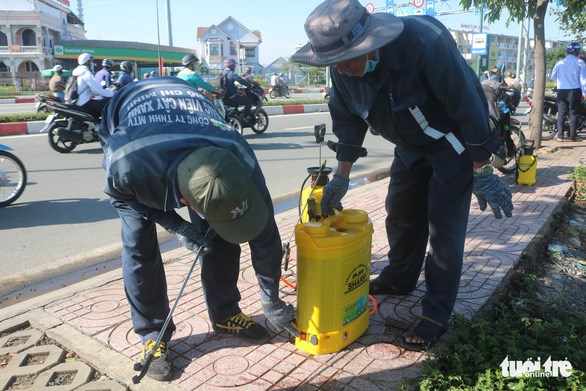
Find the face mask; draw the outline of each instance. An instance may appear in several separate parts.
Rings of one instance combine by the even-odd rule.
[[[378,50],[375,52],[374,59],[371,59],[373,60],[367,58],[365,65],[363,76],[366,74],[374,71],[379,61]]]

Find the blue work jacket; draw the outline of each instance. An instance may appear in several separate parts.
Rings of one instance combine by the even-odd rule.
[[[383,137],[397,145],[396,152],[408,166],[422,157],[426,158],[441,178],[448,179],[467,167],[471,169],[471,161],[486,161],[496,147],[496,134],[490,130],[488,116],[488,105],[478,78],[459,52],[449,31],[436,19],[426,16],[401,17],[405,29],[397,39],[378,50],[379,62],[375,70],[360,77],[340,74],[334,66],[331,70],[334,92],[329,102],[329,107],[333,123],[333,133],[338,137],[337,160],[355,162],[360,155],[362,145],[369,125]]]

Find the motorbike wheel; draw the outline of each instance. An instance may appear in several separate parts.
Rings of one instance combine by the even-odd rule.
[[[228,124],[236,129],[236,131],[242,135],[244,131],[244,128],[241,121],[238,118],[230,116],[227,119]]]
[[[264,109],[260,109],[255,115],[255,120],[256,120],[255,124],[251,127],[253,131],[257,134],[261,134],[265,132],[268,127],[269,121],[268,115]]]
[[[49,143],[52,148],[56,151],[62,153],[68,153],[72,151],[77,145],[75,142],[61,138],[58,133],[59,133],[59,129],[64,128],[67,124],[64,122],[55,122],[48,130]]]
[[[275,90],[273,88],[269,93],[269,95],[271,99],[275,99],[277,96],[277,94]]]
[[[11,153],[6,151],[0,151],[0,207],[4,207],[9,205],[18,199],[24,191],[27,181],[27,172],[21,160]]]
[[[544,140],[550,140],[554,138],[556,136],[557,132],[557,120],[555,117],[549,116],[545,113],[544,116],[542,124],[542,130],[541,139]]]
[[[495,161],[499,160],[503,164],[496,164],[493,162],[495,168],[503,174],[511,174],[517,171],[518,161],[522,151],[522,148],[525,144],[526,141],[524,133],[517,126],[511,126],[511,137],[513,145],[509,145],[505,142],[501,146],[503,149],[501,154],[495,154]]]
[[[292,95],[292,93],[290,89],[287,89],[285,95],[286,98],[290,98]]]

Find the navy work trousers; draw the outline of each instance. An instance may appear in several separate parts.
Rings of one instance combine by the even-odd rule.
[[[143,343],[150,339],[156,340],[170,310],[165,273],[156,232],[156,223],[148,220],[121,201],[112,201],[121,219],[122,243],[122,267],[125,293],[130,306],[134,331],[140,336]],[[237,287],[240,265],[240,246],[225,241],[217,235],[214,238],[214,252],[207,254],[201,264],[201,273],[202,285],[210,319],[214,323],[228,318],[240,312],[238,303],[241,297]],[[208,225],[194,213],[190,213],[193,223],[201,226],[201,231],[205,233]],[[169,341],[176,327],[171,321],[162,340]]]
[[[426,292],[422,301],[422,315],[440,322],[447,322],[452,313],[459,287],[463,261],[463,255],[473,184],[472,170],[463,168],[458,174],[447,180],[440,180],[426,160],[422,158],[416,161],[409,169],[396,154],[391,168],[389,188],[385,204],[387,213],[386,228],[390,249],[388,255],[389,263],[381,273],[382,281],[399,290],[411,291],[415,288],[425,260],[425,276]],[[429,240],[430,249],[426,256],[426,249]]]
[[[560,89],[557,93],[558,105],[557,132],[557,137],[562,138],[564,137],[563,126],[566,118],[569,114],[569,138],[572,140],[576,140],[578,123],[581,109],[581,100],[582,96],[581,89]]]

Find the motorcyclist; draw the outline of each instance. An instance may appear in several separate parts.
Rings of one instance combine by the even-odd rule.
[[[253,103],[251,99],[249,99],[246,93],[241,93],[234,83],[237,82],[246,87],[247,91],[251,89],[251,84],[240,76],[234,71],[236,66],[236,59],[230,58],[224,62],[225,67],[222,73],[221,80],[221,85],[225,90],[225,95],[223,99],[224,104],[232,107],[245,106],[242,112],[241,119],[245,125],[250,125],[254,123],[254,118],[251,118],[250,114]]]
[[[253,80],[252,71],[251,67],[246,67],[244,70],[244,71],[241,76],[244,79],[252,83]]]
[[[102,69],[96,73],[95,78],[96,82],[101,85],[105,88],[109,87],[112,83],[111,78],[112,74],[111,69],[114,65],[114,63],[112,59],[107,58],[102,61]]]
[[[133,82],[132,74],[133,68],[132,63],[129,61],[123,61],[120,65],[121,70],[122,72],[114,84],[119,88],[121,88],[130,83]]]
[[[72,76],[77,77],[77,91],[78,97],[75,103],[78,106],[82,107],[90,112],[96,117],[100,117],[103,109],[114,94],[113,90],[105,89],[95,80],[91,70],[93,66],[92,62],[94,57],[88,53],[83,53],[78,56],[78,66],[72,72]],[[92,95],[106,98],[108,99],[92,99]]]
[[[217,94],[221,94],[221,90],[217,89],[212,85],[204,80],[200,75],[195,72],[195,68],[199,63],[199,59],[193,54],[187,54],[182,58],[182,63],[184,67],[177,75],[177,77],[186,81],[194,87],[200,89],[202,89],[210,93]]]

